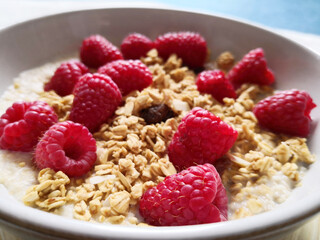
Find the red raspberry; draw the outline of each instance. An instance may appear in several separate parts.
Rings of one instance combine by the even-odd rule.
[[[224,74],[222,71],[218,70],[207,70],[209,71],[204,71],[200,73],[197,77],[196,84],[199,91],[203,93],[208,93],[212,95],[215,99],[222,103],[223,103],[223,98],[227,97],[230,98],[236,98],[236,93],[231,83],[226,79]]]
[[[233,145],[236,140],[238,133],[230,126],[224,122],[218,117],[204,109],[196,107],[187,114],[181,121],[176,132],[173,137],[168,149],[169,159],[179,170],[195,165],[207,163],[213,163],[227,152]]]
[[[139,59],[142,57],[146,56],[146,53],[153,48],[153,42],[147,37],[141,34],[137,33],[132,33],[127,36],[123,41],[121,45],[121,51],[125,59]]]
[[[45,102],[36,101],[34,102],[16,102],[10,107],[6,111],[0,118],[0,147],[4,149],[16,151],[23,151],[25,152],[32,151],[34,146],[36,145],[39,139],[46,130],[52,125],[58,121],[58,117],[52,108]]]
[[[108,120],[114,113],[116,109],[120,104],[122,100],[122,97],[120,91],[115,83],[108,76],[96,73],[97,74],[91,74],[89,73],[80,78],[74,89],[74,99],[70,115],[70,120],[80,123],[87,127],[90,131],[94,131],[98,129],[100,125]]]
[[[56,124],[49,128],[37,145],[35,153],[35,163],[39,169],[50,168],[56,171],[62,171],[70,177],[79,177],[87,173],[95,163],[97,157],[96,154],[96,141],[86,127],[85,127],[80,124],[69,121],[65,121]]]
[[[118,60],[107,64],[103,66],[98,69],[98,73],[108,75],[117,85],[121,91],[123,95],[127,95],[129,93],[134,90],[138,90],[140,91],[145,88],[149,86],[152,82],[152,74],[148,68],[139,60]]]
[[[266,60],[264,56],[264,51],[260,47],[256,49],[252,50],[243,57],[240,62],[237,63],[230,71],[227,77],[233,84],[237,87],[244,83],[253,83],[263,85],[271,85],[274,81],[274,76],[272,70],[268,69]]]
[[[260,125],[274,132],[305,137],[309,134],[311,121],[310,112],[316,105],[308,93],[304,91],[298,90],[292,89],[294,90],[283,91],[279,92],[272,96],[266,98],[257,103],[254,108],[253,111],[258,120]]]
[[[220,222],[227,220],[228,202],[226,191],[216,170],[213,165],[208,164],[191,167],[177,174],[166,177],[163,182],[159,183],[157,186],[147,190],[140,199],[140,213],[147,223],[152,225],[161,226],[187,225]]]
[[[75,85],[81,76],[89,72],[89,70],[85,65],[78,61],[68,61],[70,62],[65,62],[60,65],[56,70],[53,76],[49,82],[45,84],[44,89],[46,91],[54,90],[57,94],[61,96],[65,96],[71,94]]]
[[[160,36],[156,39],[154,43],[157,50],[159,54],[162,58],[167,59],[170,55],[174,53],[178,55],[183,61],[183,63],[191,68],[198,68],[203,67],[206,60],[208,51],[206,42],[204,38],[200,34],[192,32],[170,32]]]
[[[111,43],[103,37],[99,35],[92,35],[84,40],[81,47],[80,52],[80,57],[82,62],[89,67],[96,68],[97,68],[109,62],[120,59],[123,59],[121,52]]]

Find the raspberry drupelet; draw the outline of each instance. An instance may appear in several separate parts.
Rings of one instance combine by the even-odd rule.
[[[89,74],[89,73],[80,78],[74,89],[74,99],[71,110],[69,120],[80,123],[87,127],[91,132],[97,131],[101,124],[107,121],[114,113],[117,108],[120,104],[122,100],[122,96],[119,89],[109,76],[104,75],[96,73],[94,74]]]
[[[146,65],[139,60],[118,60],[107,64],[103,66],[98,69],[98,73],[108,75],[117,85],[124,96],[135,90],[139,90],[140,91],[152,84],[152,74]]]
[[[204,109],[197,107],[189,112],[181,121],[176,132],[173,137],[168,149],[169,160],[174,164],[177,169],[181,170],[194,165],[209,163],[214,163],[219,158],[223,156],[233,145],[237,138],[238,132],[218,117]]]
[[[118,49],[117,47],[116,47],[106,39],[103,37],[99,35],[92,35],[85,39],[84,40],[81,47],[80,52],[80,57],[82,62],[87,66],[93,68],[97,68],[109,62],[120,59],[124,59],[121,53]]]
[[[121,51],[125,59],[139,59],[142,57],[146,56],[147,52],[152,49],[154,45],[152,41],[147,37],[141,34],[137,33],[132,33],[127,36],[122,42],[121,47]]]
[[[191,68],[202,68],[207,58],[208,53],[207,44],[205,40],[199,33],[189,32],[170,32],[160,36],[154,41],[155,47],[158,51],[159,55],[166,60],[171,54],[175,54],[182,59],[184,64]]]
[[[265,58],[263,48],[258,48],[253,50],[252,50],[243,57],[228,73],[227,77],[236,88],[240,86],[241,84],[246,83],[253,83],[261,85],[271,85],[275,80],[273,72],[267,67],[267,63]]]
[[[223,103],[223,98],[227,97],[230,98],[236,98],[236,93],[232,85],[229,80],[226,79],[224,74],[222,71],[218,70],[207,70],[209,71],[204,71],[202,72],[197,76],[196,83],[198,90],[202,93],[207,93],[212,95],[215,99],[221,103]]]
[[[56,70],[54,74],[48,83],[45,84],[44,89],[46,91],[54,90],[57,94],[61,96],[65,96],[71,94],[75,85],[81,76],[89,72],[89,70],[85,65],[78,61],[69,61],[61,64]]]
[[[47,103],[39,101],[33,102],[16,102],[10,107],[6,111],[0,118],[0,145],[1,149],[4,149],[16,151],[23,151],[25,152],[32,151],[34,147],[37,143],[39,139],[46,130],[52,125],[58,121],[58,117],[54,111]]]
[[[297,136],[303,137],[307,137],[310,131],[310,126],[311,120],[310,113],[312,109],[316,107],[316,105],[308,93],[304,91],[300,90],[292,89],[294,90],[281,91],[272,96],[266,98],[257,103],[254,108],[253,111],[259,122],[260,126],[261,126],[277,133],[282,133]]]
[[[211,223],[225,221],[228,219],[228,201],[226,191],[216,170],[211,164],[205,164],[191,167],[179,173],[166,177],[163,182],[145,192],[141,198],[139,208],[140,214],[148,224],[159,226],[174,226],[198,224]]]
[[[69,121],[61,122],[54,125],[47,131],[36,146],[35,157],[35,163],[39,169],[50,168],[56,171],[62,171],[70,177],[79,177],[87,173],[95,163],[97,157],[96,154],[96,141],[86,127],[85,127],[80,124]]]

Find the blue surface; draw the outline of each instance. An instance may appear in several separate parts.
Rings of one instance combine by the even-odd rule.
[[[303,32],[316,34],[320,34],[320,0],[259,0],[195,0],[191,1],[187,0],[178,0],[174,1],[166,0],[158,0],[154,2],[166,4],[173,7],[178,7],[190,10],[204,11],[210,13],[215,13],[240,18],[265,25],[270,27],[281,28]]]
[[[130,3],[138,2],[143,4],[143,2],[164,4],[169,7],[185,9],[215,14],[219,14],[231,17],[235,17],[241,19],[262,24],[269,27],[280,28],[298,31],[307,33],[311,33],[320,35],[320,0],[123,0],[94,0],[91,2],[119,3],[123,2]],[[76,2],[79,1],[85,2],[90,0],[67,0]],[[66,0],[54,0],[61,2]],[[43,0],[33,0],[36,1],[45,1]]]

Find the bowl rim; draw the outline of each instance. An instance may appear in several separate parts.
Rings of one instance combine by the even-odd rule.
[[[59,216],[36,209],[27,207],[14,201],[7,202],[0,197],[0,221],[4,224],[12,224],[25,229],[57,237],[67,237],[72,239],[78,236],[87,237],[94,239],[100,239],[104,237],[132,239],[180,239],[186,236],[189,238],[196,238],[215,237],[215,239],[224,239],[227,237],[235,237],[242,238],[249,237],[256,234],[268,234],[272,232],[282,231],[300,223],[306,219],[320,212],[320,192],[314,192],[312,196],[307,196],[299,202],[299,205],[304,205],[304,208],[298,208],[292,204],[288,206],[281,207],[281,211],[274,210],[247,218],[225,222],[210,224],[170,227],[149,228],[140,227],[99,224],[84,222]],[[320,56],[314,51],[294,41],[272,31],[264,26],[235,18],[203,12],[184,10],[174,8],[156,7],[109,7],[107,8],[97,8],[68,11],[56,14],[52,14],[25,21],[0,29],[0,36],[8,31],[13,31],[17,28],[50,18],[87,12],[102,11],[111,11],[117,9],[136,11],[166,11],[202,15],[219,19],[247,26],[271,35],[276,38],[291,42],[292,44],[306,52],[320,63]],[[225,231],[232,223],[232,230],[227,232]]]

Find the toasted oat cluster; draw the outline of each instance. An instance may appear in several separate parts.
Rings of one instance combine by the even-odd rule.
[[[115,117],[101,126],[100,130],[92,134],[97,142],[97,152],[98,158],[93,169],[82,178],[74,179],[69,179],[65,174],[48,169],[44,169],[39,172],[38,178],[39,184],[32,186],[27,192],[24,198],[26,204],[59,214],[62,208],[72,205],[73,209],[73,217],[80,220],[124,224],[146,225],[137,215],[139,199],[145,191],[163,181],[165,177],[176,173],[176,169],[168,159],[167,148],[176,130],[181,119],[194,107],[200,107],[209,111],[219,117],[238,131],[238,138],[233,147],[225,157],[217,163],[223,183],[229,193],[229,219],[235,219],[253,215],[269,210],[276,204],[284,201],[288,196],[286,188],[299,184],[301,168],[302,164],[311,164],[314,160],[314,156],[310,154],[305,138],[290,137],[260,129],[256,118],[252,111],[254,104],[266,96],[274,94],[271,87],[252,84],[243,84],[237,91],[238,99],[227,98],[223,99],[224,104],[219,103],[209,94],[200,94],[195,83],[195,73],[186,67],[182,67],[182,60],[175,55],[171,55],[166,62],[160,57],[154,48],[142,60],[153,74],[153,84],[141,91],[134,91],[124,97],[124,104],[116,110]],[[72,95],[61,97],[52,92],[41,92],[41,99],[53,107],[61,121],[68,119],[73,99]],[[163,103],[173,111],[173,116],[162,122],[154,124],[147,124],[140,114],[142,110]],[[222,53],[216,62],[221,69],[225,70],[230,68],[234,61],[231,53]]]
[[[66,186],[71,182],[67,175],[60,171],[58,172],[53,171],[52,169],[47,168],[40,171],[37,179],[40,184],[33,186],[29,188],[24,197],[24,203],[34,203],[38,207],[44,210],[49,211],[58,208],[62,206],[66,203],[66,191],[67,193]]]

